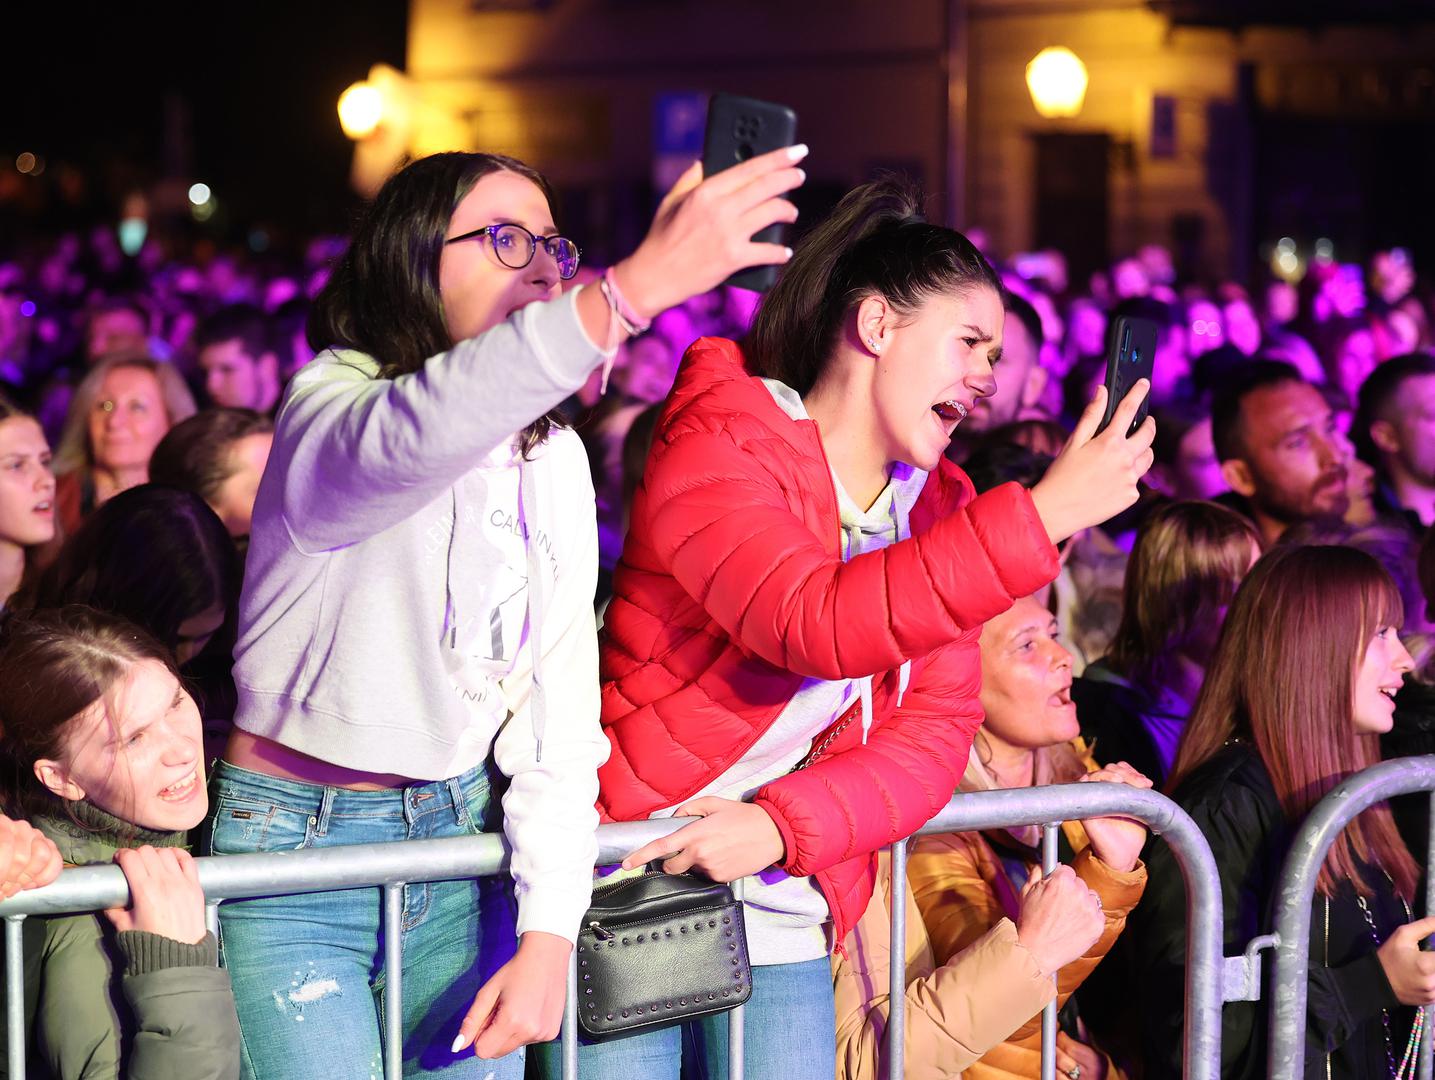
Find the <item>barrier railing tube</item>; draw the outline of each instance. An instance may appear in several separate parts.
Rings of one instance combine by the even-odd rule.
[[[1184,877],[1188,915],[1185,999],[1185,1080],[1219,1080],[1223,962],[1223,914],[1219,874],[1207,841],[1190,817],[1171,800],[1155,792],[1107,782],[1095,782],[965,793],[956,797],[917,834],[973,831],[1036,824],[1058,827],[1062,820],[1115,815],[1138,819],[1167,840]],[[905,966],[905,938],[893,938],[890,949],[894,973],[894,1004],[898,986],[905,987],[905,969],[899,982],[894,969]],[[887,1035],[887,1060],[900,1060],[901,1029],[889,1021]],[[894,899],[902,894],[894,882]],[[902,1075],[893,1069],[891,1078]]]
[[[1114,815],[1136,818],[1167,838],[1183,873],[1191,921],[1187,937],[1186,1080],[1218,1080],[1220,1045],[1222,915],[1218,874],[1209,849],[1191,819],[1165,796],[1117,784],[1088,783],[964,794],[955,798],[919,833],[956,832],[1039,824],[1052,839],[1061,819]],[[370,887],[380,887],[385,928],[385,1078],[401,1076],[400,1028],[402,981],[396,946],[406,883],[460,879],[506,872],[509,857],[501,834],[489,834],[286,852],[212,857],[196,859],[212,925],[215,904],[222,900]],[[19,944],[23,917],[95,912],[128,904],[128,887],[119,867],[108,865],[68,869],[51,885],[0,902],[0,917],[6,920],[10,1076],[24,1079],[23,957]],[[887,1033],[888,1076],[902,1077],[903,1004],[905,1000],[905,927],[901,888],[894,888],[891,1015]],[[616,863],[632,851],[695,819],[669,819],[608,824],[598,830],[600,864]],[[576,979],[571,967],[562,1041],[562,1067],[565,1080],[577,1077]],[[739,1008],[729,1016],[729,1076],[742,1077],[743,1013]],[[905,844],[894,846],[893,872],[905,875]],[[1054,1068],[1054,1057],[1048,1044],[1044,1069]]]
[[[1043,1010],[1041,1029],[1041,1080],[1055,1080],[1056,1074],[1055,1052],[1058,1019],[1057,1002],[1054,997]],[[1059,823],[1046,823],[1042,828],[1041,858],[1043,879],[1052,874],[1058,863],[1057,841],[1060,828]],[[1052,981],[1054,986],[1059,985],[1058,974],[1053,972]]]
[[[1397,795],[1435,789],[1435,756],[1396,759],[1371,767],[1346,779],[1316,804],[1296,834],[1279,880],[1274,928],[1279,940],[1275,951],[1270,1008],[1269,1077],[1303,1076],[1311,909],[1318,873],[1335,839],[1349,822],[1373,804]],[[1421,1076],[1429,1077],[1429,1044],[1422,1049]],[[1427,875],[1435,864],[1435,849],[1427,855]]]

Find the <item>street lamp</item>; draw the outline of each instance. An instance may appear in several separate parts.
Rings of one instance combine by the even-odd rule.
[[[367,82],[355,82],[338,99],[338,112],[341,126],[346,136],[355,141],[366,139],[376,131],[384,116],[384,101],[379,89]]]
[[[1076,54],[1063,45],[1042,49],[1026,67],[1026,81],[1036,110],[1043,118],[1075,117],[1080,113],[1088,83],[1086,67]]]

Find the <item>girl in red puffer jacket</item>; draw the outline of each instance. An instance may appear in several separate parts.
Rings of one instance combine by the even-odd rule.
[[[746,346],[705,338],[690,347],[663,414],[638,494],[601,646],[602,718],[613,752],[600,771],[600,810],[611,820],[694,814],[702,819],[629,855],[626,868],[660,857],[669,872],[693,869],[722,881],[747,877],[745,911],[755,984],[745,1023],[747,1076],[828,1079],[835,1074],[830,952],[868,903],[877,849],[914,831],[950,799],[965,766],[972,735],[980,723],[978,634],[982,623],[1057,574],[1056,542],[1129,506],[1151,458],[1152,422],[1124,439],[1142,395],[1129,397],[1104,435],[1094,436],[1105,402],[1099,392],[1066,449],[1032,493],[1012,483],[977,498],[966,476],[943,457],[954,429],[980,399],[994,393],[1005,313],[995,271],[964,236],[921,219],[914,196],[891,180],[859,187],[811,232],[763,303]],[[676,1078],[684,1052],[709,1076],[724,1075],[726,1021],[718,1018],[581,1048],[585,1077]]]

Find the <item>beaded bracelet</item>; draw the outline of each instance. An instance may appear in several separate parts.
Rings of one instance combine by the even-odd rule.
[[[609,266],[604,272],[600,285],[603,294],[619,323],[630,336],[639,334],[648,330],[651,325],[651,320],[645,320],[636,312],[626,300],[617,282],[614,267]]]

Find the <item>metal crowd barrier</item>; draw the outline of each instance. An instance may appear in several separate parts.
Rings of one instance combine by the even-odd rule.
[[[1297,833],[1280,878],[1275,919],[1275,956],[1270,1009],[1269,1077],[1295,1077],[1304,1075],[1305,1040],[1311,912],[1318,874],[1328,852],[1343,828],[1362,811],[1393,796],[1424,791],[1431,792],[1432,819],[1435,823],[1435,755],[1388,760],[1347,778],[1316,805]],[[1435,1009],[1427,1007],[1421,1013],[1424,1031],[1419,1060],[1419,1078],[1429,1080],[1432,1076],[1432,1051],[1435,1047]],[[1435,913],[1435,841],[1427,853],[1426,878],[1426,913]]]
[[[1172,801],[1159,793],[1114,783],[1096,782],[988,791],[959,795],[917,834],[978,831],[986,829],[1037,824],[1043,825],[1042,862],[1046,874],[1056,867],[1056,837],[1062,820],[1114,815],[1139,819],[1168,842],[1184,877],[1188,913],[1183,1074],[1186,1080],[1219,1080],[1221,1019],[1224,987],[1223,914],[1219,874],[1209,845],[1191,818]],[[887,1037],[888,1075],[895,1080],[903,1076],[903,1007],[905,996],[905,948],[904,903],[892,903],[892,954],[891,1007]],[[1055,1078],[1056,1002],[1052,1002],[1042,1017],[1042,1080]],[[905,874],[905,844],[893,845],[893,875]]]
[[[1187,1080],[1218,1080],[1222,994],[1222,914],[1219,879],[1211,851],[1190,818],[1171,801],[1156,793],[1111,783],[1088,783],[964,794],[957,797],[918,834],[1042,824],[1044,870],[1056,867],[1056,832],[1062,819],[1119,814],[1141,820],[1168,840],[1185,877],[1189,915],[1185,1023]],[[211,857],[196,859],[211,929],[217,925],[217,905],[222,900],[380,886],[388,977],[385,986],[385,1079],[396,1080],[402,1076],[402,981],[398,946],[404,884],[457,879],[507,872],[508,856],[501,834],[481,835],[273,853]],[[121,870],[111,865],[67,869],[54,884],[0,902],[0,915],[5,921],[9,1076],[25,1080],[26,1023],[24,1014],[22,928],[24,917],[94,912],[128,903],[128,889]],[[903,1076],[903,1033],[905,1025],[905,903],[892,904],[891,992],[887,1039],[887,1075],[895,1080]],[[628,853],[694,818],[609,824],[598,829],[600,863],[616,863]],[[563,1080],[577,1080],[576,959],[570,967],[562,1043]],[[738,1008],[729,1014],[729,1078],[743,1080],[743,1014]],[[1055,1004],[1043,1016],[1043,1080],[1055,1077]],[[905,879],[906,843],[892,847],[894,881]],[[1435,787],[1435,768],[1432,764],[1429,786]]]

